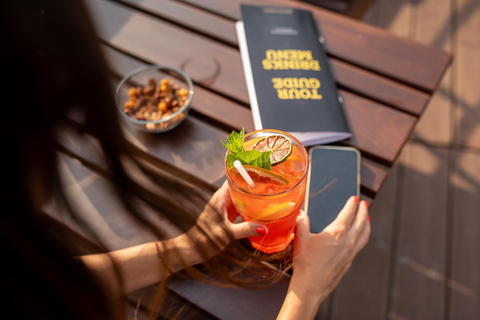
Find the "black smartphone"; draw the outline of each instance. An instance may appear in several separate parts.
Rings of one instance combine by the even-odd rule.
[[[308,174],[307,189],[304,209],[307,213],[310,219],[310,228],[312,233],[318,233],[322,232],[324,228],[334,221],[340,211],[344,206],[349,197],[356,195],[359,196],[360,182],[360,154],[357,149],[350,147],[322,146],[316,146],[309,149],[310,166]]]

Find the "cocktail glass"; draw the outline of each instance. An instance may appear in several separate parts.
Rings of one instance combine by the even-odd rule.
[[[280,134],[286,136],[292,142],[292,152],[285,161],[271,167],[272,172],[280,174],[289,181],[288,185],[281,185],[266,181],[256,181],[254,188],[249,187],[247,183],[235,169],[231,169],[225,164],[227,179],[231,195],[235,208],[245,221],[255,221],[266,225],[268,229],[268,234],[264,236],[249,237],[251,245],[256,249],[269,254],[284,250],[294,238],[294,232],[296,221],[305,197],[309,161],[307,152],[304,147],[297,139],[285,132],[277,130],[258,130],[245,135],[244,150],[251,150],[257,141],[267,136]]]

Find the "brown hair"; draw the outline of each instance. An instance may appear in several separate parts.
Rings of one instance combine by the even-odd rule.
[[[207,254],[208,246],[215,247],[219,244],[200,226],[196,225],[197,217],[204,209],[208,199],[205,192],[193,181],[183,182],[167,173],[168,168],[158,165],[154,171],[132,155],[132,149],[123,136],[119,121],[113,121],[117,115],[107,70],[92,23],[82,1],[31,0],[27,1],[1,1],[0,14],[2,48],[7,57],[4,61],[7,82],[3,93],[13,101],[2,106],[3,122],[1,127],[3,153],[0,161],[4,188],[0,221],[0,243],[3,253],[9,260],[0,267],[0,276],[8,305],[22,317],[73,319],[113,319],[118,306],[110,299],[84,266],[72,258],[75,254],[72,238],[46,219],[32,199],[32,187],[38,193],[43,190],[61,204],[72,219],[100,245],[100,251],[108,252],[91,228],[76,211],[65,195],[57,164],[57,151],[62,152],[79,159],[84,165],[95,169],[112,181],[118,199],[138,222],[160,240],[168,237],[153,226],[137,204],[139,200],[158,211],[163,217],[185,232],[196,226],[208,241],[193,243],[208,262],[200,268],[188,268],[186,272],[200,279],[218,284],[251,287],[268,285],[280,278],[281,274],[265,266],[262,261],[276,262],[285,269],[291,252],[268,256],[253,252],[241,241],[234,241],[212,260]],[[59,143],[59,135],[66,127],[95,137],[101,147],[106,167],[101,168]],[[152,192],[133,179],[125,168],[125,158],[132,163],[163,191],[158,193]],[[80,125],[68,118],[72,111],[80,112],[84,120]],[[218,216],[207,205],[213,219]],[[41,185],[35,185],[34,181],[41,181]]]

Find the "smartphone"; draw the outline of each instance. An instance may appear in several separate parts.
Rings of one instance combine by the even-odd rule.
[[[350,147],[322,146],[316,146],[309,149],[310,166],[308,174],[306,198],[304,208],[310,219],[310,228],[312,233],[319,233],[335,219],[349,198],[355,195],[359,196],[360,182],[360,153],[357,149]]]

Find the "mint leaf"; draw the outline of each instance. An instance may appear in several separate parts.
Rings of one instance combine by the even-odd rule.
[[[241,129],[240,133],[236,133],[234,130],[227,139],[227,143],[237,142],[238,141],[242,143],[242,148],[243,150],[243,145],[245,133],[245,131],[243,127],[242,130]]]
[[[251,164],[252,162],[256,160],[262,156],[262,152],[260,152],[256,150],[252,150],[250,151],[243,151],[236,154],[237,158],[243,162],[247,164]]]
[[[245,134],[243,127],[240,133],[233,131],[227,139],[227,143],[226,144],[221,141],[224,147],[225,147],[235,154],[240,152],[243,151],[244,136]]]
[[[236,159],[237,161],[237,158],[235,154],[230,153],[230,154],[227,155],[226,160],[228,168],[231,168],[235,165],[233,164]]]
[[[223,146],[228,149],[234,154],[235,154],[241,151],[242,150],[239,150],[237,145],[233,144],[227,144],[223,143],[223,140],[222,142]]]
[[[266,151],[268,152],[260,152],[261,156],[253,161],[251,164],[252,165],[263,168],[269,170],[271,170],[271,160],[270,162],[271,151]]]
[[[230,150],[230,153],[227,155],[226,160],[228,168],[232,168],[235,160],[240,160],[243,165],[250,165],[263,168],[271,171],[271,165],[270,158],[271,152],[261,152],[257,150],[253,150],[245,151],[243,147],[245,132],[243,128],[239,133],[233,131],[227,139],[227,143],[221,142],[223,146]]]
[[[256,150],[252,150],[248,151],[243,151],[239,153],[235,154],[229,153],[226,158],[228,169],[234,166],[233,164],[235,160],[239,160],[244,165],[250,165],[266,169],[271,171],[270,151],[266,152],[260,152]]]

